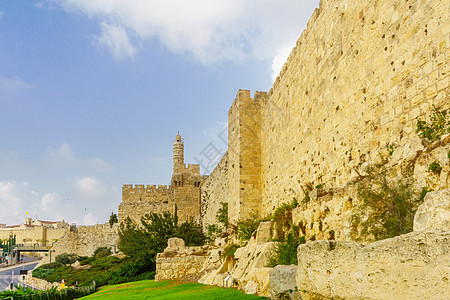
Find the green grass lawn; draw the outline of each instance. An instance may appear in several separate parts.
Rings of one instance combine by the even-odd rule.
[[[187,299],[197,299],[206,300],[225,299],[229,300],[240,299],[248,300],[255,299],[269,299],[267,298],[245,294],[241,291],[233,289],[224,289],[219,287],[199,284],[197,283],[182,283],[171,281],[164,281],[156,282],[153,280],[146,280],[144,281],[134,282],[116,285],[106,286],[100,288],[99,292],[83,298],[81,299],[95,299],[99,300],[108,299],[153,299],[151,300],[174,299],[180,300]]]

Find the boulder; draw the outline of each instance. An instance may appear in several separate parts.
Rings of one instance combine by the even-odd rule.
[[[279,265],[271,270],[269,277],[269,287],[270,291],[271,299],[281,300],[282,299],[295,299],[294,296],[297,290],[296,281],[296,265]]]
[[[418,232],[428,230],[435,230],[450,231],[450,189],[446,189],[441,191],[431,192],[427,193],[424,199],[424,203],[420,205],[415,215],[414,220],[414,231]]]

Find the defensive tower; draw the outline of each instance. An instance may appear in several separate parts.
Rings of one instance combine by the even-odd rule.
[[[180,132],[178,132],[173,143],[173,173],[179,172],[185,169],[184,158],[184,143],[179,133]]]

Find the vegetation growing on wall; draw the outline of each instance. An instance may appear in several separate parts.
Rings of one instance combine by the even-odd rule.
[[[444,135],[450,132],[450,109],[444,109],[438,108],[433,105],[432,109],[432,113],[429,118],[431,120],[428,122],[417,117],[417,131],[420,137],[429,141],[434,141],[440,139]]]
[[[357,240],[358,227],[360,230],[360,237],[368,237],[372,236],[376,240],[384,239],[411,232],[413,227],[413,221],[415,210],[420,203],[420,196],[414,192],[411,178],[399,178],[393,179],[388,176],[388,170],[383,166],[369,165],[366,170],[367,175],[361,177],[356,185],[358,197],[362,203],[356,214],[352,216],[353,232]]]
[[[218,210],[216,216],[217,221],[223,225],[225,229],[227,228],[229,224],[228,217],[228,203],[222,202],[220,204],[221,206]]]
[[[291,203],[283,203],[280,207],[276,208],[274,213],[272,217],[276,238],[280,240],[284,240],[285,236],[285,232],[288,232],[292,227],[292,210],[298,206],[298,202],[295,197]]]
[[[306,240],[304,236],[299,237],[299,231],[298,227],[294,226],[291,231],[287,233],[286,238],[282,241],[276,244],[271,250],[268,260],[267,267],[274,267],[277,265],[285,265],[298,264],[297,253],[297,249],[300,244],[305,244]]]
[[[237,231],[239,239],[244,241],[248,241],[257,229],[262,219],[259,218],[258,214],[253,214],[248,218],[239,222],[237,227]]]

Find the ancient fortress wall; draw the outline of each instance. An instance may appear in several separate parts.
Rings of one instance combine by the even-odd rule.
[[[51,256],[56,258],[56,255],[63,253],[74,253],[83,256],[91,256],[98,247],[110,247],[113,245],[117,246],[118,238],[118,224],[114,224],[112,228],[108,223],[103,224],[88,226],[79,226],[74,230],[71,231],[67,230],[66,234],[59,239],[57,243],[54,244],[53,249],[56,252]],[[47,255],[40,264],[49,262],[49,257]]]
[[[217,224],[216,216],[217,212],[221,207],[221,203],[228,203],[228,174],[228,152],[227,152],[210,175],[205,181],[202,186],[201,191],[201,217],[203,228],[205,231],[209,225]]]
[[[432,106],[450,107],[449,91],[450,39],[449,5],[446,1],[399,0],[359,1],[322,1],[307,24],[308,28],[302,33],[269,94],[257,91],[252,99],[249,91],[240,89],[228,113],[228,173],[218,171],[208,179],[202,203],[218,203],[220,199],[229,198],[229,220],[234,224],[256,212],[266,217],[283,203],[291,202],[295,197],[301,205],[293,211],[294,223],[300,226],[305,236],[312,239],[328,239],[332,233],[336,239],[350,239],[352,209],[356,205],[352,188],[348,183],[355,179],[367,164],[377,162],[381,155],[391,152],[393,164],[399,166],[410,159],[417,186],[443,189],[450,185],[447,169],[442,172],[440,178],[428,173],[428,165],[438,156],[442,166],[447,164],[448,141],[443,141],[440,150],[424,146],[416,134],[416,118],[429,116]],[[213,221],[217,207],[204,204],[201,209],[205,225]],[[223,186],[226,179],[228,188],[210,192],[216,186]],[[302,204],[307,194],[311,199]]]
[[[173,211],[173,205],[172,201],[173,197],[173,190],[164,185],[160,186],[152,185],[123,185],[122,190],[122,201],[119,205],[118,214],[119,223],[129,217],[140,225],[140,220],[143,214],[152,212],[161,213],[164,211]]]
[[[416,117],[426,114],[433,105],[440,106],[449,104],[449,78],[450,42],[449,3],[445,1],[397,0],[363,1],[322,1],[308,23],[308,28],[303,32],[269,95],[270,99],[262,108],[261,158],[262,190],[262,213],[268,214],[281,203],[303,198],[305,185],[312,187],[321,184],[325,187],[340,187],[355,177],[356,169],[366,162],[376,159],[380,152],[390,146],[404,146],[410,138],[415,136]]]
[[[5,241],[9,239],[10,235],[16,235],[16,244],[28,244],[28,245],[36,243],[42,244],[46,239],[46,234],[47,228],[41,226],[39,227],[30,228],[24,229],[16,229],[12,230],[6,229],[0,229],[0,240]]]

